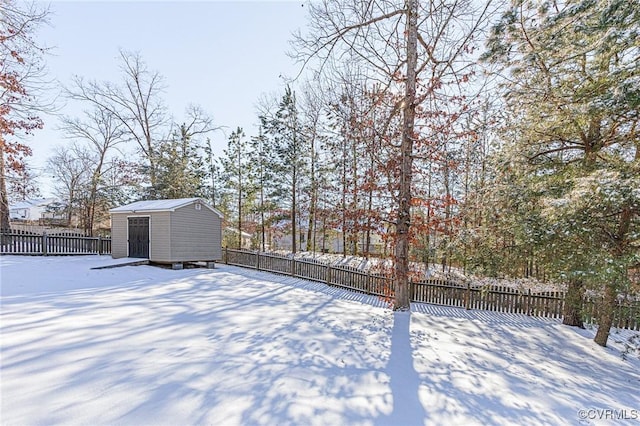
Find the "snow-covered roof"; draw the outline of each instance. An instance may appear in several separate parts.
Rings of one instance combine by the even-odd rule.
[[[36,199],[20,201],[15,203],[10,206],[10,210],[19,209],[28,209],[34,207],[46,206],[55,202],[56,202],[56,198],[43,198],[41,199]]]
[[[237,234],[238,232],[239,231],[235,228],[231,227],[225,227],[225,231],[231,232]],[[250,238],[253,236],[249,233],[242,231],[241,234],[243,237]]]
[[[139,201],[111,209],[109,213],[127,213],[150,212],[155,212],[174,211],[179,208],[198,202],[212,211],[222,218],[224,216],[218,210],[208,205],[203,199],[196,197],[192,198],[171,199],[163,200],[151,200]]]

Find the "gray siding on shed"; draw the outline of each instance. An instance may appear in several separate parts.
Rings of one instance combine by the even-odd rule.
[[[171,228],[171,212],[152,212],[150,215],[150,261],[166,262],[170,262],[173,260],[171,256],[171,236],[169,231]]]
[[[128,217],[149,217],[149,258],[151,262],[167,263],[197,261],[213,261],[222,259],[222,216],[214,209],[209,208],[203,200],[198,198],[187,199],[140,201],[116,208],[111,210],[112,228],[112,256],[116,258],[127,257],[129,245],[128,238]]]
[[[111,214],[111,219],[112,252],[112,258],[122,258],[128,256],[128,241],[127,237],[128,229],[128,222],[126,214]]]
[[[219,260],[222,258],[221,246],[221,218],[214,212],[209,209],[205,206],[201,206],[201,210],[196,210],[195,205],[191,204],[177,209],[171,213],[171,253],[172,259],[186,261],[211,260]]]

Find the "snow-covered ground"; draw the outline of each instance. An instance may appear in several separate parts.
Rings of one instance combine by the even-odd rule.
[[[380,300],[314,283],[224,265],[214,270],[200,269],[170,270],[147,266],[94,270],[89,268],[116,262],[107,257],[37,257],[1,256],[1,424],[59,424],[179,425],[196,424],[247,425],[404,425],[621,424],[611,417],[640,418],[640,361],[637,354],[622,359],[621,346],[614,341],[608,349],[592,343],[593,330],[577,330],[559,325],[558,321],[416,304],[411,313],[392,313]]]

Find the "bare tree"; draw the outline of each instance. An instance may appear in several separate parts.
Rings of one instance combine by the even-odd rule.
[[[7,175],[6,178],[7,182],[8,198],[10,202],[24,201],[30,199],[41,197],[40,189],[39,191],[38,177],[29,165],[25,163],[23,168],[16,170],[10,169],[6,170]]]
[[[73,218],[80,209],[82,204],[81,200],[84,196],[83,192],[85,192],[91,181],[92,170],[96,161],[94,153],[85,147],[75,144],[67,146],[59,146],[54,149],[53,154],[47,161],[47,168],[55,177],[55,187],[56,195],[65,202],[66,206],[67,226],[71,226]]]
[[[66,137],[75,140],[80,140],[88,142],[88,148],[94,155],[95,161],[91,172],[85,216],[83,221],[87,235],[93,235],[96,216],[96,208],[98,201],[98,192],[105,163],[108,159],[108,155],[116,145],[125,141],[126,133],[125,125],[109,111],[94,105],[93,110],[84,112],[84,118],[77,118],[63,117],[61,127]]]
[[[400,114],[402,118],[400,141],[388,140],[397,150],[396,170],[397,184],[394,196],[395,218],[394,288],[395,292],[394,310],[408,310],[410,305],[409,282],[409,255],[413,178],[415,147],[423,138],[421,123],[416,122],[416,110],[429,100],[425,107],[432,107],[435,98],[451,96],[451,86],[468,80],[470,71],[467,57],[473,49],[473,38],[488,15],[490,1],[476,9],[469,0],[437,0],[423,4],[417,0],[398,2],[387,0],[372,0],[364,1],[348,0],[336,1],[324,0],[310,5],[309,35],[297,35],[294,44],[296,51],[293,56],[302,61],[305,66],[310,65],[313,59],[317,59],[320,72],[327,63],[340,62],[343,57],[362,63],[370,78],[378,80],[385,89],[402,95],[392,109],[393,114]]]
[[[150,195],[153,199],[157,183],[156,146],[162,139],[169,121],[161,95],[164,89],[163,79],[159,72],[149,70],[139,53],[120,51],[122,81],[117,84],[109,82],[86,81],[77,75],[74,80],[74,87],[67,89],[67,96],[75,100],[90,102],[111,115],[124,126],[129,137],[135,141],[148,165],[148,175],[151,188]]]

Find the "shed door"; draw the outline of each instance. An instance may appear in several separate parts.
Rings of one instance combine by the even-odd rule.
[[[130,217],[128,220],[128,235],[129,257],[138,258],[149,258],[149,217]]]

